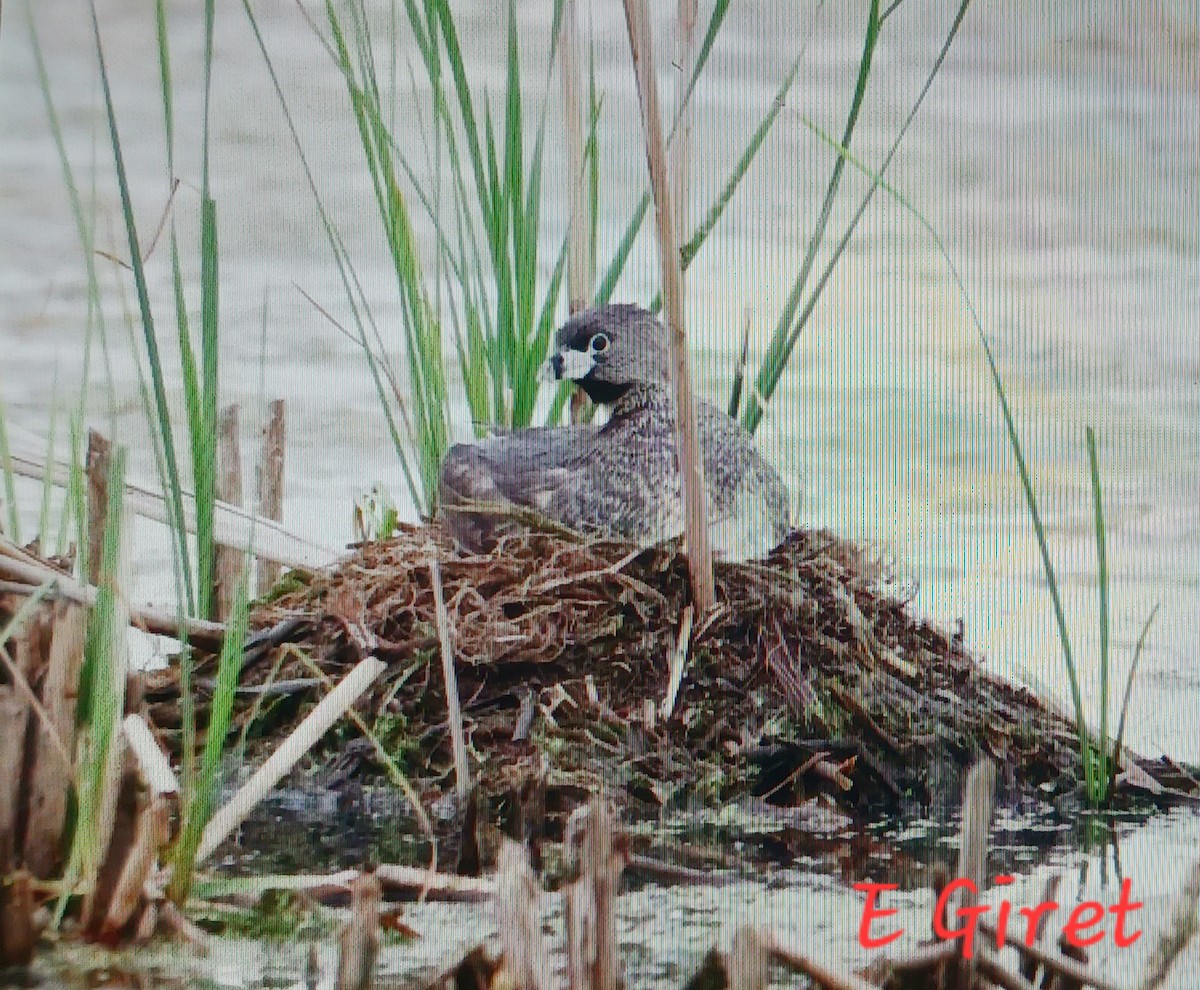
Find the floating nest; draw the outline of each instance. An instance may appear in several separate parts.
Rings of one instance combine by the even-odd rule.
[[[825,531],[797,531],[763,563],[715,564],[717,609],[691,620],[686,562],[677,543],[644,550],[532,530],[507,537],[488,555],[465,554],[438,525],[403,528],[392,540],[355,546],[351,556],[326,573],[289,572],[268,599],[256,603],[237,701],[235,731],[244,732],[250,752],[271,749],[354,664],[373,654],[389,666],[356,706],[379,743],[431,806],[455,790],[441,657],[437,586],[446,611],[473,774],[491,796],[527,794],[535,781],[549,814],[565,812],[598,789],[620,795],[633,813],[745,803],[794,811],[821,807],[849,814],[904,809],[960,792],[963,772],[982,754],[1000,767],[1001,797],[1075,795],[1081,771],[1074,725],[1027,690],[988,673],[955,636],[914,615],[881,560]],[[378,748],[345,719],[314,750],[308,770],[328,787],[385,770]],[[176,675],[168,670],[146,686],[151,713],[168,738],[179,723]],[[196,683],[211,690],[216,658],[200,659]],[[1164,767],[1140,761],[1137,767],[1162,780]],[[671,670],[686,664],[672,701]]]

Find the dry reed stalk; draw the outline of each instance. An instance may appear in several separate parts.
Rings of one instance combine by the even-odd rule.
[[[239,405],[232,402],[222,410],[219,420],[217,442],[217,470],[215,482],[216,497],[229,504],[239,506],[243,504],[241,461],[239,435]],[[224,622],[232,615],[237,588],[243,572],[244,549],[219,545],[215,547],[213,602],[213,620]]]
[[[435,606],[435,617],[440,649],[444,686],[447,702],[447,714],[451,738],[456,777],[456,791],[460,805],[465,803],[470,787],[470,773],[465,743],[465,735],[455,667],[453,636],[449,615],[445,604],[440,570],[434,551],[430,550],[428,563]]]
[[[564,0],[561,16],[561,31],[559,45],[561,55],[570,217],[568,252],[568,306],[572,315],[587,307],[591,298],[594,279],[591,262],[592,217],[588,204],[584,163],[585,152],[583,91],[578,16],[578,0]]]
[[[228,802],[215,813],[207,824],[196,854],[197,863],[207,858],[295,764],[363,694],[386,668],[386,663],[371,655],[361,661],[325,696]]]
[[[334,990],[370,990],[380,942],[379,923],[379,909],[382,897],[382,886],[375,874],[365,873],[357,876],[351,883],[351,917],[343,928],[339,938],[339,958]]]
[[[567,822],[564,844],[578,871],[578,878],[566,890],[566,926],[568,941],[568,983],[570,990],[615,990],[623,984],[617,946],[615,903],[621,873],[624,867],[625,853],[614,846],[615,827],[612,814],[604,800],[596,799],[587,805],[576,809]]]
[[[1038,903],[1044,904],[1056,900],[1057,889],[1061,879],[1061,874],[1056,873],[1047,878],[1042,890]],[[1033,981],[1039,967],[1038,963],[1027,955],[1022,955],[1020,972],[1028,980]],[[1048,920],[1048,914],[1042,914],[1033,924],[1033,943],[1039,944],[1044,942],[1045,930]]]
[[[267,423],[263,433],[263,445],[261,461],[258,469],[257,482],[259,504],[258,514],[262,518],[282,523],[286,425],[284,400],[278,398],[270,403]],[[279,580],[281,569],[279,564],[261,554],[258,558],[256,592],[260,597],[266,594]]]
[[[974,889],[967,887],[961,889],[959,909],[974,907],[978,901],[977,891],[982,890],[986,882],[985,872],[990,828],[993,810],[996,770],[991,760],[984,759],[976,763],[969,771],[964,790],[961,845],[956,877],[969,880],[974,884]],[[957,969],[959,982],[964,987],[971,988],[975,984],[976,960],[967,958],[960,952]],[[959,942],[960,950],[966,942]]]
[[[96,586],[82,584],[23,551],[5,538],[0,537],[0,574],[28,586],[30,595],[47,580],[55,581],[53,597],[88,606],[95,605],[98,592]],[[204,620],[184,619],[181,623],[177,613],[153,608],[127,606],[128,620],[137,627],[149,632],[181,639],[185,635],[194,643],[219,646],[225,634],[224,624]]]
[[[650,181],[654,200],[657,236],[662,274],[664,309],[670,329],[677,435],[684,515],[684,531],[691,588],[695,606],[701,617],[709,612],[715,600],[711,549],[707,521],[706,490],[696,422],[696,412],[688,357],[681,262],[668,182],[666,157],[653,60],[653,47],[645,0],[623,0],[640,101]]]
[[[533,873],[525,847],[506,838],[502,843],[498,859],[496,907],[497,925],[507,978],[515,990],[549,990],[552,984],[550,963],[542,932],[541,889]]]
[[[677,237],[685,237],[689,227],[690,155],[692,128],[694,116],[693,101],[688,98],[688,87],[693,74],[695,58],[695,31],[698,9],[698,0],[677,0],[674,68],[675,72],[675,118],[678,122],[670,146],[671,201],[674,211],[674,227]],[[681,273],[681,286],[685,276]]]
[[[593,218],[588,203],[584,165],[584,116],[578,17],[578,0],[565,0],[561,15],[561,30],[559,44],[561,55],[569,198],[568,287],[568,308],[571,316],[587,307],[592,295],[594,280],[591,251]],[[570,402],[570,418],[573,423],[583,422],[588,399],[581,389],[574,389]]]
[[[157,913],[163,928],[190,945],[192,949],[204,955],[210,954],[215,944],[216,940],[197,925],[188,919],[176,905],[167,898],[157,903]]]
[[[88,442],[85,464],[87,499],[87,537],[88,543],[85,573],[89,582],[94,585],[98,584],[109,500],[109,483],[111,459],[111,442],[95,430],[88,432]]]
[[[278,522],[217,500],[214,505],[214,544],[244,549],[253,540],[256,558],[291,568],[318,569],[328,566],[344,556],[344,551],[325,546],[286,528]],[[142,483],[127,480],[125,487],[125,505],[130,513],[167,525],[173,525],[163,494]],[[46,466],[40,454],[14,453],[12,457],[14,474],[66,487],[69,479],[69,470],[61,461]],[[195,509],[193,492],[181,492],[184,502],[185,525],[191,533],[195,533]]]
[[[74,775],[73,757],[78,684],[84,657],[86,614],[81,607],[62,602],[50,604],[52,631],[46,673],[40,690],[45,719],[40,719],[36,735],[34,759],[28,787],[28,818],[23,855],[24,863],[35,877],[49,879],[61,865],[61,853],[70,780]]]

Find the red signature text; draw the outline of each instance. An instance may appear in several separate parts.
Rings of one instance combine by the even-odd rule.
[[[1008,900],[1002,900],[997,908],[982,903],[958,907],[952,919],[948,917],[951,900],[960,890],[976,896],[979,890],[970,879],[960,878],[949,883],[938,898],[933,914],[932,927],[937,938],[947,941],[961,940],[962,957],[973,959],[981,920],[993,929],[997,950],[1010,939],[1010,928],[1024,920],[1023,944],[1030,946],[1036,941],[1043,918],[1061,907],[1060,903],[1049,901],[1017,908]],[[1098,901],[1083,901],[1073,908],[1060,932],[1068,944],[1079,947],[1092,945],[1104,939],[1109,932],[1104,923],[1112,915],[1111,933],[1115,946],[1123,948],[1132,945],[1142,934],[1141,930],[1128,931],[1129,915],[1143,907],[1143,903],[1131,900],[1131,880],[1124,879],[1117,903],[1107,906]],[[856,883],[854,888],[865,893],[866,897],[858,933],[859,943],[866,949],[882,948],[905,934],[904,928],[889,928],[881,922],[899,913],[896,909],[881,907],[880,902],[884,892],[898,889],[898,884]],[[995,877],[995,886],[1012,884],[1013,876]],[[1014,938],[1019,936],[1019,928],[1014,931]]]

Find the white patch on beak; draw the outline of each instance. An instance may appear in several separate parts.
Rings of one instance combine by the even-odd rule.
[[[547,381],[568,380],[577,381],[586,377],[596,365],[594,355],[590,351],[581,351],[571,348],[563,348],[550,357],[543,369],[543,376]]]

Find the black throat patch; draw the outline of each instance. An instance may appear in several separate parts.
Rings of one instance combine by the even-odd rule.
[[[584,390],[593,403],[607,405],[615,404],[631,387],[632,383],[624,383],[620,384],[594,379],[594,369],[583,378],[578,380],[577,384]]]

